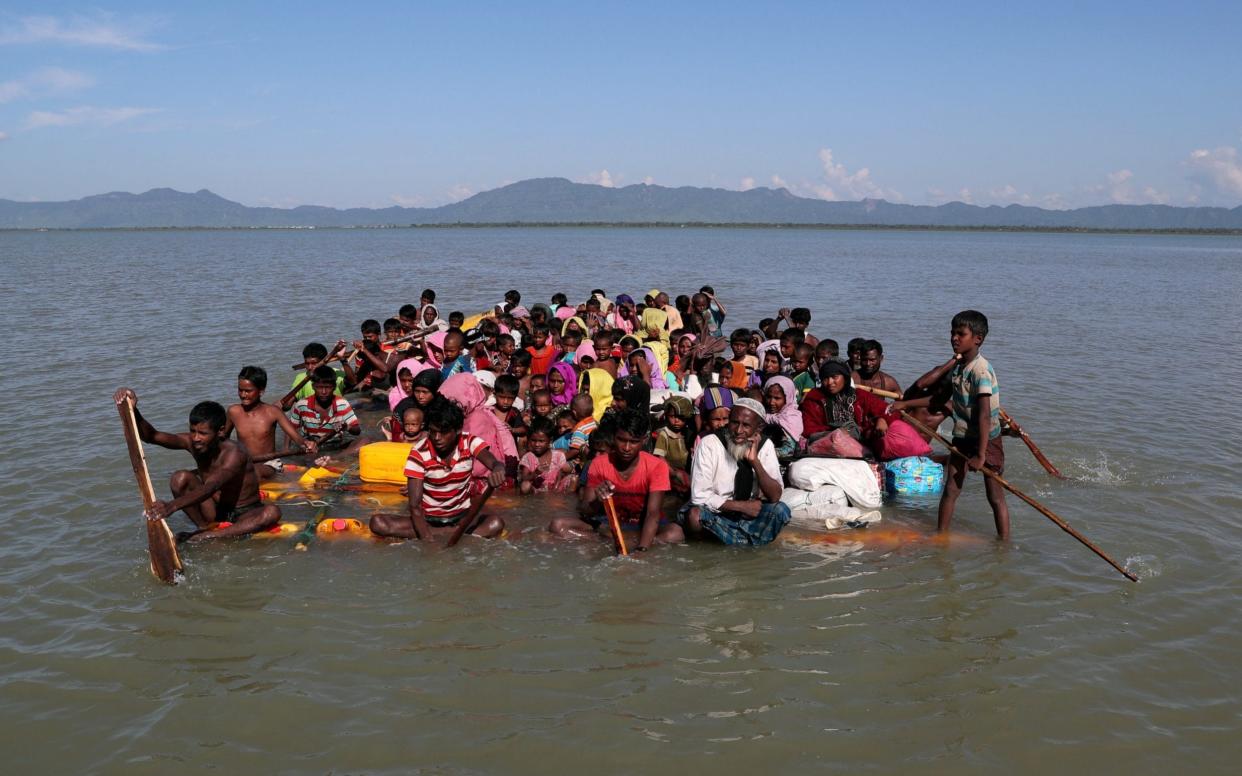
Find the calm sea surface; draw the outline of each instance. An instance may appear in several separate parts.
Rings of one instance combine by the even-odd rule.
[[[1236,773],[1242,750],[1242,486],[1242,344],[1242,239],[1228,238],[703,229],[0,233],[0,321],[10,343],[3,383],[11,428],[0,456],[0,750],[8,773],[306,773],[791,772]],[[279,397],[306,342],[354,335],[362,318],[385,318],[429,285],[439,291],[443,310],[479,311],[514,286],[532,303],[555,293],[689,291],[711,282],[730,311],[726,328],[753,324],[782,306],[809,306],[818,336],[880,338],[888,370],[905,385],[948,354],[948,319],[963,307],[986,311],[993,330],[983,349],[998,371],[1005,404],[1072,481],[1053,482],[1015,440],[1008,440],[1009,477],[1143,577],[1132,585],[1036,512],[1011,497],[1015,541],[997,545],[979,479],[969,480],[951,543],[935,541],[931,505],[887,506],[881,525],[837,543],[794,530],[757,552],[702,545],[658,549],[638,560],[614,560],[603,547],[549,543],[540,529],[567,502],[530,500],[509,510],[509,541],[467,540],[453,552],[322,539],[300,554],[279,540],[256,540],[187,549],[187,580],[175,589],[155,584],[146,567],[141,511],[110,393],[127,384],[157,427],[179,431],[197,400],[234,401],[235,374],[244,363],[267,366]],[[149,450],[158,488],[189,456]],[[376,503],[338,495],[332,516],[366,516]],[[304,521],[312,506],[290,505],[285,517]]]

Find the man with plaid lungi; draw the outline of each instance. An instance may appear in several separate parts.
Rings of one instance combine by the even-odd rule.
[[[779,500],[783,489],[774,445],[761,433],[764,425],[764,407],[754,399],[735,399],[727,428],[702,439],[692,461],[690,501],[678,516],[689,536],[709,534],[725,544],[759,546],[770,543],[790,520],[790,509]]]

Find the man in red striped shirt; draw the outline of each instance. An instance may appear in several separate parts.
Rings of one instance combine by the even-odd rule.
[[[504,464],[496,459],[483,440],[463,431],[464,415],[458,404],[437,395],[425,409],[425,424],[429,432],[412,447],[405,468],[408,486],[409,515],[374,514],[370,522],[371,531],[377,535],[425,540],[442,534],[450,535],[461,520],[473,520],[486,501],[483,493],[471,493],[472,470],[476,459],[490,470],[489,481],[493,488],[502,486],[506,476]],[[485,516],[467,532],[483,538],[497,537],[504,529],[504,520],[495,516]]]

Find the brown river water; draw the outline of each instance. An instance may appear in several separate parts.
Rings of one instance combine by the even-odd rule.
[[[0,233],[0,320],[11,344],[3,383],[15,426],[0,453],[0,747],[9,773],[752,773],[760,769],[800,772],[1236,773],[1242,749],[1240,389],[1242,382],[1242,238],[712,229],[464,229],[448,230]],[[934,537],[934,503],[896,503],[872,529],[834,536],[789,530],[773,546],[751,551],[706,545],[659,548],[639,559],[614,559],[603,545],[549,542],[541,527],[570,504],[552,497],[500,503],[512,527],[506,541],[465,540],[456,550],[319,539],[304,553],[277,539],[188,547],[185,582],[159,586],[147,572],[140,505],[110,393],[121,384],[135,388],[143,411],[160,429],[179,430],[197,400],[234,401],[235,374],[244,363],[267,366],[279,397],[306,342],[354,335],[362,318],[384,318],[431,285],[449,310],[480,311],[515,286],[533,303],[554,293],[688,291],[711,282],[730,311],[725,327],[751,326],[781,306],[810,306],[816,335],[881,339],[889,371],[905,384],[947,356],[949,317],[968,306],[987,312],[993,330],[984,347],[1002,382],[1005,405],[1071,479],[1052,481],[1016,441],[1007,439],[1008,477],[1142,576],[1133,585],[1034,511],[1011,497],[1014,541],[997,544],[979,479],[969,480],[950,540]],[[332,494],[332,516],[365,516],[378,505],[358,495]],[[189,456],[148,449],[158,488]],[[313,506],[289,504],[286,519],[306,520]]]

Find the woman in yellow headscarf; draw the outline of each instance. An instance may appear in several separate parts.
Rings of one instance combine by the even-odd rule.
[[[598,422],[612,403],[612,390],[614,379],[608,372],[601,368],[593,368],[583,372],[579,378],[579,393],[589,393],[593,402],[593,417]]]

